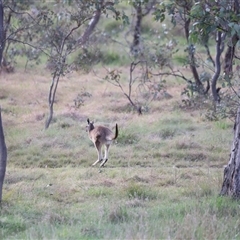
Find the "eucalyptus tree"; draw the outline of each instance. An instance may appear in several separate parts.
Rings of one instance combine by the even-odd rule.
[[[220,194],[225,195],[231,196],[237,199],[240,199],[240,105],[238,102],[238,109],[236,115],[234,126],[234,136],[231,149],[229,162],[224,168],[222,188]],[[239,43],[240,33],[240,21],[239,16],[240,6],[238,0],[231,1],[227,6],[229,17],[231,21],[225,23],[224,26],[222,23],[222,31],[226,31],[227,35],[229,39],[228,46],[226,52],[224,61],[225,63],[224,67],[225,77],[228,81],[231,81],[233,76],[233,64],[237,57],[236,54],[236,47]],[[224,11],[226,9],[220,9],[220,12]],[[226,17],[220,14],[223,19]]]
[[[53,115],[53,109],[56,93],[60,78],[70,71],[73,64],[69,58],[69,56],[80,48],[85,48],[90,37],[99,21],[101,15],[105,14],[109,11],[113,12],[116,19],[120,19],[120,12],[114,8],[115,1],[106,2],[103,0],[88,0],[82,1],[76,0],[71,2],[67,8],[65,4],[59,6],[62,10],[53,11],[49,11],[47,15],[51,23],[40,40],[45,47],[46,45],[45,53],[49,56],[49,60],[53,69],[52,74],[52,82],[50,87],[48,103],[49,101],[49,115],[46,122],[45,127],[48,128],[51,122]]]
[[[42,36],[41,41],[46,47],[45,51],[49,57],[48,60],[50,63],[52,70],[52,81],[49,92],[49,96],[48,100],[49,106],[49,115],[46,121],[45,127],[48,128],[51,122],[53,115],[53,108],[55,100],[56,93],[58,86],[60,78],[69,72],[72,64],[68,58],[69,56],[79,48],[85,45],[99,20],[101,13],[104,8],[104,0],[101,1],[73,1],[67,8],[63,5],[60,5],[61,11],[49,11],[47,16],[50,20],[51,24],[49,26],[46,30],[44,35]],[[81,35],[81,29],[84,32]]]
[[[166,3],[162,2],[157,5],[154,15],[156,20],[164,20],[166,14],[170,17],[173,24],[178,27],[182,26],[187,45],[188,59],[187,63],[190,67],[196,88],[197,92],[206,94],[211,87],[212,96],[215,103],[218,103],[220,99],[219,94],[220,87],[218,86],[219,80],[224,74],[226,78],[232,78],[232,70],[235,56],[234,51],[240,35],[237,33],[239,30],[239,4],[237,0],[229,1],[217,1],[213,0],[199,1],[192,0],[178,1],[171,0]],[[211,78],[207,82],[206,88],[203,88],[204,81],[206,81],[205,75],[201,74],[199,66],[203,66],[204,70],[207,68],[213,72]],[[206,50],[206,59],[204,60],[199,58],[198,50],[196,44],[204,46]],[[215,57],[213,57],[210,51],[209,43],[215,42]],[[224,67],[221,60],[224,57]],[[227,51],[223,51],[226,49],[227,44]]]
[[[238,70],[238,65],[234,70],[234,64],[240,59],[237,55],[237,45],[239,44],[240,34],[240,19],[239,17],[240,5],[238,0],[226,1],[215,0],[197,1],[192,0],[178,1],[170,0],[167,4],[161,3],[155,12],[156,19],[164,19],[166,11],[171,17],[174,24],[179,24],[179,20],[182,20],[188,45],[194,46],[197,43],[203,45],[207,51],[207,58],[205,64],[209,63],[209,67],[213,66],[213,73],[211,79],[211,87],[212,97],[215,104],[219,103],[219,83],[219,79],[226,80],[231,87],[233,79],[239,83],[239,79],[234,79],[234,72]],[[222,188],[220,194],[231,196],[240,200],[240,114],[239,95],[238,97],[238,107],[234,127],[234,137],[231,149],[230,158],[228,163],[224,169]],[[215,42],[215,59],[211,54],[209,48],[209,42]],[[190,61],[189,64],[193,64],[197,71],[197,61]],[[194,78],[197,84],[196,75],[192,71]],[[193,48],[195,52],[197,49]]]
[[[39,29],[38,24],[39,26],[40,17],[36,18],[38,11],[38,1],[37,3],[33,0],[22,1],[20,0],[3,0],[4,14],[4,22],[5,26],[4,30],[5,42],[3,52],[3,59],[2,63],[5,70],[9,71],[13,70],[14,61],[17,56],[26,56],[27,60],[35,61],[38,62],[41,51],[36,48],[37,47],[32,48],[33,39],[35,38],[33,29]]]
[[[185,64],[189,66],[191,70],[192,75],[194,82],[190,79],[182,74],[177,73],[173,72],[172,76],[179,76],[185,80],[186,80],[192,90],[202,94],[207,92],[207,89],[204,89],[204,85],[201,79],[200,74],[198,70],[198,60],[196,57],[196,48],[195,43],[191,41],[190,34],[192,29],[193,23],[191,17],[191,11],[194,6],[195,2],[194,0],[187,0],[183,1],[179,0],[175,1],[171,0],[167,2],[169,3],[161,2],[157,4],[154,12],[155,20],[163,22],[167,18],[171,20],[172,24],[182,30],[186,40],[186,47],[185,52],[187,52],[187,59]],[[173,38],[177,39],[175,35]]]
[[[6,28],[4,32],[6,41],[4,52],[4,58],[6,62],[18,55],[26,56],[28,60],[26,64],[33,62],[39,63],[44,54],[47,58],[48,64],[52,72],[52,80],[50,86],[48,102],[49,106],[49,115],[46,121],[45,127],[48,128],[53,116],[53,108],[58,85],[60,78],[68,73],[72,68],[74,61],[69,57],[75,52],[87,48],[87,44],[102,14],[108,14],[111,10],[115,19],[120,19],[121,15],[115,8],[115,4],[119,1],[91,0],[73,0],[69,1],[61,0],[50,1],[52,2],[26,0],[28,1],[14,0],[5,0],[4,3]]]
[[[0,204],[2,201],[2,191],[5,175],[7,163],[7,150],[5,140],[3,128],[1,112],[1,108],[0,111]],[[1,2],[0,4],[0,9],[1,7]]]
[[[0,110],[0,204],[2,201],[2,190],[5,176],[7,161],[7,151],[3,129],[1,113],[1,108]],[[0,0],[0,64],[2,61],[2,57],[4,46],[5,41],[4,34],[4,20],[3,22],[4,12],[2,0]]]
[[[0,2],[0,66],[2,62],[4,48],[5,44],[5,40],[4,27],[4,10],[2,0]]]
[[[130,50],[132,54],[137,55],[141,54],[141,34],[142,24],[143,18],[150,14],[150,12],[154,9],[155,3],[156,5],[157,0],[143,0],[145,1],[139,0],[135,0],[133,1],[129,1],[129,3],[133,6],[134,10],[135,10],[133,15],[135,16],[135,21],[133,33],[133,38]]]
[[[189,40],[193,43],[201,43],[206,45],[211,40],[215,40],[215,59],[212,58],[210,62],[214,64],[214,72],[211,79],[211,86],[212,96],[215,103],[219,103],[219,95],[217,85],[221,76],[231,85],[231,82],[234,78],[234,71],[238,71],[236,66],[234,70],[234,64],[239,58],[236,53],[237,44],[239,44],[240,32],[240,21],[239,14],[240,6],[238,0],[228,1],[223,1],[210,0],[206,1],[198,1],[193,4],[189,13],[189,17],[192,22],[191,32],[189,35]],[[238,107],[234,127],[234,137],[231,149],[230,158],[228,164],[225,166],[222,187],[220,194],[231,196],[240,200],[240,110],[239,99],[238,101]],[[239,82],[239,78],[235,80]]]
[[[227,1],[216,1],[210,0],[203,2],[196,2],[191,11],[191,18],[193,21],[193,25],[191,33],[191,40],[194,42],[204,41],[206,39],[211,38],[215,40],[215,56],[214,73],[211,80],[211,87],[213,99],[217,103],[219,100],[219,96],[218,91],[217,84],[222,72],[225,74],[225,79],[230,80],[228,79],[232,77],[234,60],[235,56],[235,48],[240,36],[239,26],[240,22],[239,15],[239,0]],[[223,56],[227,44],[227,49],[225,52],[224,61],[224,65],[221,60]]]

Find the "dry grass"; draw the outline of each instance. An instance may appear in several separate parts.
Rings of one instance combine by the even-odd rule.
[[[178,107],[181,103],[181,85],[171,83],[168,89],[173,98],[153,102],[149,112],[139,116],[123,108],[129,103],[119,91],[120,90],[91,74],[72,74],[60,82],[55,105],[54,120],[49,129],[44,131],[44,122],[48,113],[47,104],[48,92],[51,80],[50,74],[16,72],[16,74],[2,75],[0,95],[3,112],[3,119],[9,155],[6,179],[4,186],[0,225],[0,235],[2,239],[150,239],[197,239],[236,238],[239,216],[238,205],[230,200],[218,197],[222,182],[223,166],[227,163],[232,139],[232,124],[226,121],[218,123],[204,121],[197,110],[186,111]],[[88,117],[98,124],[103,124],[111,128],[118,122],[120,132],[119,137],[110,150],[110,158],[102,172],[96,167],[89,167],[96,160],[97,154],[85,131],[86,121]],[[84,100],[84,105],[75,109],[74,100],[83,89],[92,95]],[[97,76],[103,76],[104,72],[99,68]],[[231,214],[231,220],[227,217]]]

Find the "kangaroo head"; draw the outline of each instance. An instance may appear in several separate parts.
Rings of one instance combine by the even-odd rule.
[[[88,118],[87,121],[88,125],[86,127],[86,131],[89,132],[94,129],[94,122],[90,122],[90,121]]]

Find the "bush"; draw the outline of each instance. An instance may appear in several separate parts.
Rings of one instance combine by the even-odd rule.
[[[110,34],[118,34],[122,29],[123,31],[123,26],[121,22],[119,21],[113,21],[111,22],[106,24],[105,29],[106,32]]]
[[[103,63],[108,65],[109,64],[116,64],[120,62],[120,57],[118,53],[112,51],[104,53],[104,55],[102,59],[102,61]]]

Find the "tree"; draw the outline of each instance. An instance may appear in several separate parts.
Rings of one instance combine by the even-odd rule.
[[[102,13],[106,13],[107,10],[112,10],[115,14],[115,18],[118,19],[119,17],[119,12],[114,9],[114,2],[105,2],[104,0],[96,1],[76,1],[75,2],[74,8],[66,9],[61,14],[61,18],[59,18],[59,13],[50,11],[46,14],[51,18],[50,24],[44,34],[41,40],[42,44],[46,44],[47,43],[49,60],[52,64],[53,71],[52,72],[52,83],[50,87],[48,100],[49,106],[49,115],[46,121],[45,128],[48,128],[52,120],[53,116],[53,108],[55,100],[56,93],[60,78],[66,74],[71,68],[72,63],[68,60],[68,56],[80,48],[84,48],[86,44],[94,30],[99,20]],[[78,30],[84,28],[86,22],[89,22],[80,38]]]
[[[1,108],[0,111],[0,204],[2,200],[2,191],[5,175],[7,163],[7,150],[5,142],[4,132],[3,131],[2,121],[1,112]]]
[[[136,55],[141,54],[141,31],[143,18],[148,15],[153,8],[156,3],[156,0],[146,0],[143,2],[144,1],[135,0],[137,1],[132,1],[132,4],[135,10],[136,19],[135,28],[134,26],[133,42],[132,42],[130,50],[133,55]]]
[[[178,17],[180,18],[184,28],[184,31],[188,46],[187,49],[189,59],[188,62],[194,78],[196,86],[197,91],[201,93],[203,92],[203,84],[201,80],[200,79],[199,74],[197,68],[197,61],[195,56],[196,54],[196,50],[194,44],[190,41],[189,36],[190,36],[191,22],[190,12],[193,6],[194,2],[191,0],[187,1],[176,1],[175,3],[176,5],[175,6],[179,15]]]
[[[217,103],[219,102],[219,87],[216,86],[221,75],[222,65],[221,58],[225,48],[226,43],[228,43],[228,48],[225,54],[224,63],[225,61],[224,72],[227,76],[227,78],[232,77],[232,69],[234,56],[234,52],[236,44],[239,38],[239,16],[238,18],[239,10],[239,5],[238,0],[230,1],[215,1],[210,0],[203,2],[197,2],[191,10],[191,17],[193,20],[193,26],[191,38],[195,42],[200,40],[201,42],[207,39],[208,41],[208,36],[214,36],[216,44],[216,51],[214,67],[214,73],[211,80],[211,89],[214,102]]]
[[[29,61],[39,63],[39,56],[42,52],[40,50],[36,51],[36,48],[32,48],[34,36],[32,29],[40,29],[38,28],[40,18],[35,18],[39,13],[38,9],[38,5],[32,0],[25,1],[17,0],[6,0],[3,2],[4,6],[4,31],[5,41],[3,53],[3,57],[2,64],[4,68],[7,72],[12,72],[14,69],[15,57],[25,55],[27,60],[26,61],[26,66]]]
[[[5,37],[4,30],[4,13],[2,0],[0,2],[0,66],[1,66],[3,55],[4,48],[5,44],[5,39],[4,35]]]
[[[191,70],[194,81],[194,85],[190,80],[191,86],[197,93],[200,93],[206,95],[210,88],[215,106],[219,102],[220,98],[219,93],[219,81],[225,73],[226,79],[231,79],[233,73],[232,69],[235,57],[234,52],[237,43],[239,39],[239,4],[238,0],[228,1],[215,1],[211,0],[201,1],[190,0],[180,1],[175,1],[171,0],[167,3],[160,3],[154,13],[156,20],[160,20],[164,19],[163,14],[164,16],[167,12],[170,17],[174,26],[182,26],[187,42],[188,46],[186,50],[188,54],[188,59],[187,63]],[[197,44],[204,46],[206,50],[206,59],[201,59],[202,53],[198,54]],[[212,57],[209,46],[210,41],[215,41],[215,58]],[[207,73],[205,69],[212,71],[211,78],[207,79],[203,76]],[[203,87],[204,81],[208,81],[206,88]],[[223,54],[225,54],[224,61],[224,68],[222,63]],[[228,45],[227,51],[224,51],[226,45]]]
[[[3,2],[6,10],[5,19],[6,26],[4,30],[6,42],[5,50],[3,54],[4,62],[8,63],[8,59],[14,60],[15,55],[27,56],[26,67],[29,62],[34,62],[39,63],[43,55],[47,56],[47,65],[52,72],[52,79],[49,92],[48,105],[49,103],[49,114],[44,127],[48,128],[51,122],[53,115],[53,107],[60,78],[65,75],[78,64],[68,57],[75,51],[83,55],[87,48],[87,44],[102,14],[107,14],[113,11],[115,19],[120,19],[121,15],[115,8],[115,4],[119,1],[91,0],[86,0],[82,1],[78,0],[68,1],[63,0],[50,2],[46,4],[45,1],[39,2],[31,0],[27,1],[15,0],[7,0]]]
[[[2,192],[3,184],[5,176],[7,160],[7,150],[5,142],[4,134],[3,130],[1,112],[1,108],[0,111],[0,204],[2,201]],[[3,18],[4,14],[2,0],[0,0],[0,62],[2,62],[2,55],[4,47],[3,46],[5,41],[4,36],[4,31]]]
[[[169,14],[171,14],[173,23],[177,24],[176,19],[182,19],[183,24],[188,43],[193,44],[197,43],[203,45],[206,50],[209,63],[214,67],[211,82],[212,97],[215,105],[219,102],[219,89],[221,88],[216,86],[221,78],[227,82],[232,88],[232,81],[234,76],[233,72],[234,60],[240,58],[236,56],[236,47],[239,42],[240,36],[240,21],[239,17],[240,5],[238,0],[228,1],[216,1],[212,0],[202,1],[194,1],[190,0],[182,1],[171,1],[165,6]],[[234,128],[234,137],[231,149],[230,159],[224,170],[224,177],[220,194],[234,197],[240,199],[240,112],[239,95],[238,98],[238,106]],[[211,55],[208,45],[210,39],[215,40],[215,60]],[[155,11],[156,20],[160,16],[166,12],[160,8]],[[191,63],[190,60],[190,68],[192,63],[193,63],[193,67],[197,67],[196,61]],[[196,75],[192,72],[196,83]],[[233,89],[234,95],[237,92]],[[227,45],[226,51],[224,52],[226,45]],[[225,53],[224,60],[222,56]]]
[[[48,128],[51,122],[53,115],[53,110],[58,84],[61,77],[68,73],[71,64],[67,57],[72,53],[85,45],[98,22],[101,14],[101,11],[107,7],[104,4],[104,0],[98,1],[77,1],[79,0],[71,1],[67,4],[65,2],[57,1],[54,4],[58,4],[58,8],[53,8],[53,4],[44,5],[44,3],[38,4],[36,3],[30,7],[28,0],[28,3],[16,0],[9,0],[5,2],[5,7],[7,11],[5,19],[6,27],[3,32],[7,41],[7,46],[4,55],[5,63],[7,58],[13,58],[19,54],[27,56],[26,66],[29,60],[34,60],[38,63],[40,60],[40,56],[46,55],[48,59],[48,63],[51,67],[52,73],[52,81],[50,86],[48,102],[49,106],[49,114],[44,127]],[[86,22],[90,22],[80,38],[81,32],[76,30],[82,30],[86,26]],[[16,47],[11,45],[18,43]]]
[[[205,94],[204,86],[202,80],[200,79],[200,75],[198,69],[198,60],[196,57],[196,47],[194,42],[190,40],[190,35],[192,28],[193,22],[191,16],[191,11],[194,5],[194,0],[176,1],[170,0],[168,4],[160,3],[156,8],[154,14],[157,21],[161,21],[165,20],[165,13],[167,12],[171,19],[171,21],[175,27],[182,28],[186,41],[187,46],[185,50],[188,54],[186,62],[189,66],[191,70],[194,81],[194,83],[188,79],[188,84],[190,84],[192,89],[197,92],[201,94]],[[173,76],[176,74],[173,72]],[[186,79],[188,77],[183,77]]]
[[[221,74],[222,69],[224,69],[225,79],[230,82],[233,76],[233,64],[234,62],[236,45],[239,40],[240,33],[239,6],[239,0],[229,1],[216,1],[208,0],[210,1],[196,2],[194,6],[192,7],[190,12],[191,18],[194,22],[190,38],[194,42],[206,42],[209,36],[214,36],[216,44],[216,52],[214,64],[214,72],[211,81],[212,96],[215,103],[219,102],[219,88],[216,87]],[[234,127],[234,137],[231,149],[230,159],[224,170],[224,176],[220,195],[227,195],[235,198],[240,199],[240,107],[238,103],[238,107]],[[222,66],[221,57],[224,52],[225,44],[228,43],[227,51],[225,52],[224,63],[224,67]],[[214,35],[211,35],[213,31]]]
[[[234,137],[231,149],[230,158],[227,166],[225,166],[224,173],[224,175],[222,187],[220,194],[221,195],[226,195],[231,196],[235,198],[240,199],[240,106],[238,109],[234,127]]]

